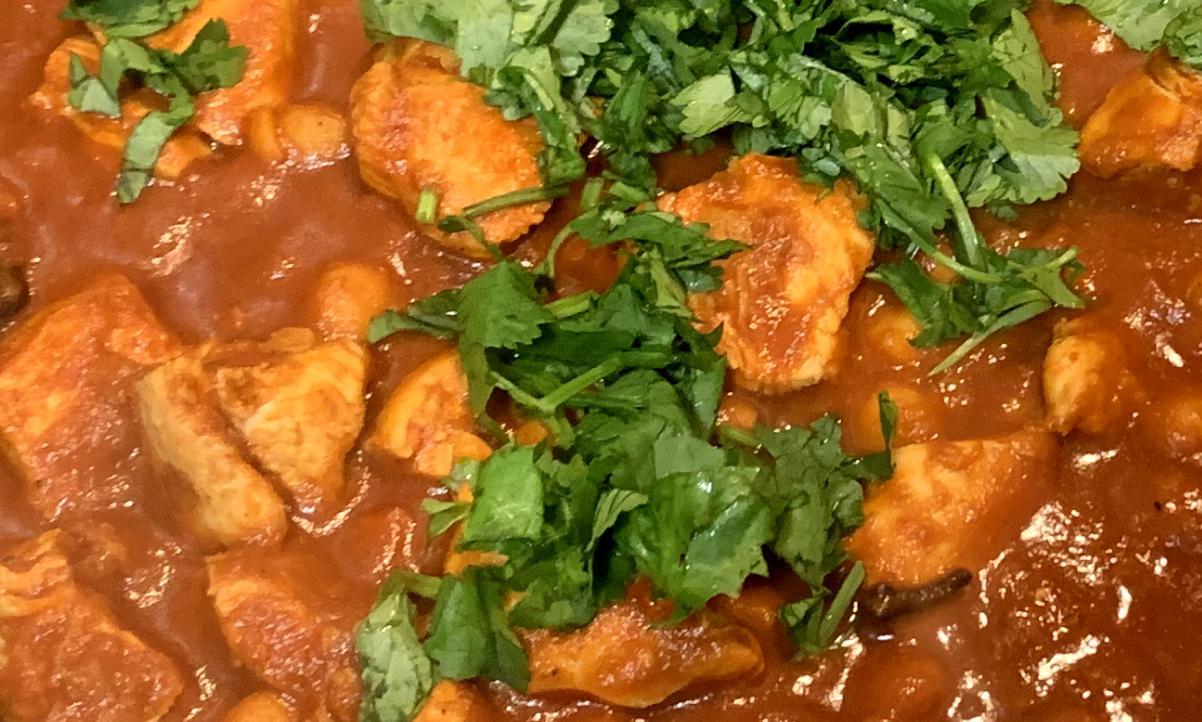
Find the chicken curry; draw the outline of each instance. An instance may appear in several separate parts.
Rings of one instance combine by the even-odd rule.
[[[0,10],[0,721],[390,722],[711,720],[1112,722],[1202,719],[1202,374],[1202,134],[1202,13],[1191,0],[965,0],[729,0],[472,0],[30,0]]]

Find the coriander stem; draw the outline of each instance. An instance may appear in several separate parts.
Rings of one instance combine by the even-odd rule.
[[[931,241],[916,236],[911,239],[924,253],[940,264],[948,268],[966,280],[988,284],[998,283],[1003,279],[1000,275],[983,271],[961,263],[938,250]]]
[[[560,185],[551,187],[540,186],[531,188],[522,189],[499,195],[465,207],[460,214],[466,218],[471,219],[507,208],[524,204],[562,197],[568,195],[569,189],[567,185]]]
[[[609,359],[563,384],[540,400],[540,405],[549,413],[574,396],[590,386],[622,368],[625,364],[625,358],[618,356]]]
[[[866,573],[862,562],[857,561],[843,582],[823,617],[819,630],[819,644],[824,648],[829,646],[834,639],[838,626],[853,598],[865,579]]]
[[[758,449],[761,445],[759,440],[750,431],[727,424],[720,424],[717,429],[719,438],[725,441],[730,441],[752,449]]]
[[[551,313],[555,318],[560,319],[571,317],[587,311],[595,297],[595,293],[587,292],[558,299],[545,305],[544,309]]]
[[[419,197],[415,215],[416,220],[420,223],[425,224],[433,224],[436,220],[440,199],[438,191],[432,187],[427,186],[421,190]]]
[[[954,218],[959,232],[956,244],[956,257],[968,266],[979,267],[981,262],[981,239],[974,226],[969,211],[955,181],[941,159],[931,151],[924,156],[924,162],[940,190],[952,208]]]
[[[941,362],[927,374],[928,377],[937,375],[958,363],[975,349],[989,337],[1001,330],[1018,325],[1043,313],[1051,308],[1051,303],[1042,297],[1038,300],[1034,300],[1013,308],[997,318],[986,328],[968,338]]]
[[[497,387],[509,394],[512,399],[520,404],[542,411],[544,410],[542,400],[528,393],[507,378],[496,372],[492,372],[490,375],[493,382]]]
[[[465,231],[469,233],[477,242],[482,247],[487,251],[495,262],[503,261],[504,256],[498,245],[488,241],[482,228],[470,218],[464,215],[454,215],[443,218],[438,224],[439,230],[450,233]]]
[[[558,253],[563,245],[568,239],[572,235],[573,229],[572,223],[568,223],[558,232],[549,245],[548,250],[542,265],[543,267],[544,275],[554,279],[556,275],[556,260]]]

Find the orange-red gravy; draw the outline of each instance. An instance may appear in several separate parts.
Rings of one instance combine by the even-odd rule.
[[[1078,246],[1089,270],[1082,282],[1095,299],[1087,313],[1124,340],[1148,402],[1129,427],[1109,436],[1066,440],[1057,483],[1026,530],[956,599],[898,624],[888,639],[861,639],[815,660],[791,662],[785,644],[767,645],[771,662],[763,677],[634,714],[577,700],[524,700],[496,686],[488,691],[501,720],[1030,720],[1201,720],[1202,553],[1202,442],[1190,462],[1171,460],[1158,410],[1168,401],[1202,394],[1202,275],[1202,179],[1194,176],[1107,184],[1081,175],[1065,197],[1024,211],[1016,223],[980,219],[997,242]],[[119,158],[82,137],[67,121],[35,112],[23,102],[38,83],[44,57],[70,29],[56,19],[61,0],[10,3],[0,27],[0,260],[30,263],[34,308],[69,294],[101,270],[118,269],[137,283],[168,325],[186,339],[260,337],[283,325],[311,323],[310,295],[317,274],[330,261],[363,260],[391,265],[410,299],[462,282],[476,268],[441,252],[412,229],[398,208],[360,183],[352,160],[307,173],[268,165],[247,151],[223,150],[175,186],[158,185],[131,207],[120,209],[109,195]],[[999,337],[957,369],[932,379],[924,376],[939,352],[924,352],[908,363],[884,352],[872,329],[891,303],[876,284],[866,282],[853,299],[841,375],[817,387],[779,398],[742,398],[770,423],[800,423],[830,410],[847,419],[848,446],[859,450],[873,446],[872,414],[863,411],[881,389],[890,388],[903,407],[903,440],[974,438],[1043,423],[1039,373],[1055,318],[1045,318]],[[133,459],[128,507],[65,522],[80,580],[103,593],[127,627],[178,662],[189,684],[167,719],[217,720],[258,683],[232,663],[206,597],[203,550],[170,521],[169,501],[145,462]],[[337,584],[346,603],[367,612],[381,568],[390,504],[414,509],[433,484],[398,465],[357,453],[349,472],[367,490],[339,528],[293,534],[286,547],[314,554],[313,584]],[[1141,60],[1078,11],[1043,2],[1030,14],[1050,59],[1060,70],[1066,116],[1079,127],[1116,80]],[[355,2],[305,0],[299,76],[293,97],[343,107],[368,54]],[[0,477],[0,545],[31,536],[44,524],[24,500],[10,470]],[[376,388],[385,388],[441,347],[434,341],[405,338],[376,353]],[[98,528],[120,536],[130,551],[125,560],[107,560],[88,543]],[[678,185],[712,170],[676,160],[667,170]],[[421,524],[394,545],[423,562]],[[581,286],[600,283],[581,254],[568,251]]]

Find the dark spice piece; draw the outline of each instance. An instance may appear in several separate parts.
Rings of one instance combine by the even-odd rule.
[[[903,615],[919,611],[939,603],[969,584],[973,576],[967,569],[956,569],[931,583],[917,587],[896,587],[889,584],[879,583],[866,588],[861,596],[859,609],[862,620],[871,625],[887,622]]]

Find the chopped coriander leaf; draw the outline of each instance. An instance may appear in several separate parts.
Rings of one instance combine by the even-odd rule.
[[[755,490],[756,467],[727,466],[724,453],[699,439],[687,436],[661,436],[652,448],[653,456],[665,455],[664,446],[688,445],[697,456],[684,452],[692,461],[674,472],[662,465],[663,459],[657,459],[654,468],[655,481],[645,492],[649,501],[628,513],[628,520],[617,533],[618,546],[652,582],[656,589],[675,601],[678,618],[682,618],[719,594],[736,595],[749,575],[767,575],[764,547],[774,536],[775,519],[767,501]]]
[[[228,29],[222,20],[211,20],[203,26],[186,49],[180,53],[154,49],[123,37],[111,37],[103,47],[98,73],[93,77],[76,55],[71,58],[68,103],[81,112],[92,112],[114,117],[121,116],[119,95],[121,84],[126,78],[161,95],[167,102],[166,110],[154,110],[141,119],[131,132],[124,150],[122,168],[117,181],[116,194],[122,205],[135,201],[151,180],[160,154],[171,136],[195,115],[195,95],[208,91],[230,87],[240,81],[244,73],[247,48],[230,46]]]
[[[1164,37],[1164,45],[1168,52],[1185,64],[1197,70],[1202,71],[1202,5],[1182,13],[1167,26]]]
[[[590,184],[582,216],[556,238],[543,270],[554,272],[554,253],[571,232],[592,238],[635,232],[614,224],[650,224],[659,220],[639,205],[653,201],[658,192],[653,155],[729,133],[737,153],[757,152],[797,156],[807,180],[826,184],[850,177],[870,201],[862,221],[878,235],[881,247],[928,253],[974,286],[974,296],[1007,294],[1010,302],[956,314],[976,321],[945,322],[932,335],[948,341],[965,336],[973,345],[989,333],[1035,314],[1042,306],[1014,289],[1015,263],[1001,264],[983,242],[965,234],[967,209],[985,207],[997,213],[1060,195],[1079,166],[1076,135],[1055,105],[1056,79],[1020,6],[1013,0],[980,0],[964,6],[887,4],[869,0],[766,4],[748,0],[711,4],[617,0],[526,4],[505,0],[451,7],[391,0],[364,0],[364,19],[372,33],[422,38],[452,47],[463,60],[463,75],[488,89],[487,98],[510,118],[535,117],[544,138],[543,175],[548,185],[574,180],[584,172],[580,135],[593,137],[608,185]],[[1138,15],[1129,25],[1157,42],[1183,0],[1079,0],[1101,14]],[[700,262],[695,273],[676,267],[677,284],[661,283],[661,299],[684,314],[686,293],[712,290],[719,281],[714,267]],[[936,235],[954,223],[959,230],[955,259],[936,251]],[[668,237],[671,217],[645,236]],[[1048,309],[1075,295],[1061,292]],[[1048,276],[1044,264],[1029,273]],[[937,171],[927,159],[942,159]]]
[[[525,689],[529,680],[529,665],[524,651],[510,628],[502,602],[502,587],[497,571],[486,568],[471,568],[459,576],[444,578],[430,622],[430,633],[424,644],[426,653],[435,664],[435,670],[440,677],[459,680],[481,677],[501,681],[520,691]]]
[[[200,0],[68,0],[67,6],[60,16],[63,20],[77,20],[96,24],[103,27],[107,37],[139,38],[163,30],[179,21],[188,11],[196,7]]]
[[[392,722],[411,719],[434,685],[433,665],[423,648],[415,628],[415,609],[408,595],[411,590],[424,594],[430,592],[429,584],[424,580],[415,588],[405,576],[396,573],[382,586],[375,606],[359,627],[356,636],[356,649],[359,655],[364,691],[360,717],[361,722]]]
[[[120,117],[121,111],[117,93],[116,83],[107,83],[99,77],[91,75],[78,55],[72,54],[69,67],[69,76],[70,88],[67,98],[69,105],[83,112],[91,112],[113,117]]]
[[[1158,46],[1165,35],[1167,26],[1177,17],[1195,5],[1196,0],[1056,0],[1058,4],[1079,5],[1112,30],[1130,46],[1138,50],[1149,51]]]
[[[369,343],[375,344],[396,333],[403,331],[414,331],[441,338],[452,338],[460,331],[461,323],[458,317],[459,299],[459,289],[442,292],[415,302],[406,308],[404,312],[388,310],[372,318],[367,331],[367,339]]]
[[[425,499],[420,507],[429,516],[427,532],[431,538],[439,536],[445,533],[456,524],[464,520],[467,516],[470,506],[467,502],[449,501],[444,501],[433,499]]]
[[[163,62],[179,79],[192,95],[233,86],[242,80],[249,51],[245,46],[229,46],[230,36],[226,23],[221,20],[211,20],[203,26],[185,50],[178,54],[168,51],[160,51]]]
[[[569,629],[588,624],[603,606],[621,599],[636,574],[648,578],[656,593],[674,601],[677,622],[720,594],[737,595],[749,576],[767,574],[769,554],[789,564],[811,588],[813,632],[803,639],[807,653],[834,637],[855,586],[827,590],[826,578],[847,561],[842,540],[861,523],[862,482],[891,476],[890,442],[898,412],[882,395],[881,417],[886,450],[860,459],[843,453],[839,422],[827,416],[807,428],[753,431],[726,443],[715,443],[715,418],[725,379],[726,362],[715,350],[717,334],[700,334],[679,299],[689,274],[711,278],[712,262],[738,250],[739,245],[709,239],[702,228],[687,228],[658,213],[634,212],[622,217],[611,208],[587,222],[586,234],[595,243],[620,243],[630,254],[622,274],[606,292],[551,299],[546,292],[553,279],[503,260],[464,286],[372,322],[374,338],[393,328],[457,337],[475,412],[483,414],[495,392],[505,392],[523,416],[538,418],[552,429],[552,437],[535,448],[505,444],[484,461],[458,464],[447,486],[472,488],[471,503],[427,501],[433,534],[462,521],[458,549],[492,554],[495,566],[475,567],[443,581],[425,649],[442,677],[499,679],[521,689],[527,681],[526,660],[512,633],[513,627]]]
[[[195,112],[194,103],[188,94],[183,92],[172,97],[170,108],[166,111],[153,111],[143,118],[135,127],[126,142],[121,170],[117,180],[116,194],[120,203],[127,204],[136,200],[151,180],[156,162],[170,136],[191,118]]]

